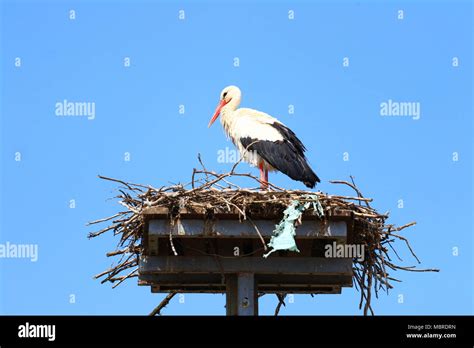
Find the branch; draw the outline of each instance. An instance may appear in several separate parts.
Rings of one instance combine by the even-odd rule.
[[[168,305],[170,301],[178,292],[170,292],[161,302],[149,315],[150,316],[162,315],[161,314],[161,310]]]

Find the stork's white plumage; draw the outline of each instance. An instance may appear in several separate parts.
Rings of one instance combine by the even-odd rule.
[[[308,187],[313,188],[320,180],[310,167],[304,154],[306,149],[302,143],[291,130],[275,118],[263,112],[247,108],[237,109],[241,100],[241,90],[235,86],[228,86],[222,90],[219,103],[213,116],[208,125],[209,128],[217,118],[221,116],[221,122],[227,134],[239,150],[244,160],[260,169],[260,180],[264,189],[268,186],[268,171],[279,170],[294,180],[301,181]]]

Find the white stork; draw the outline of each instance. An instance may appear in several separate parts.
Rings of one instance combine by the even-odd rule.
[[[261,184],[263,189],[268,187],[268,171],[280,171],[295,180],[303,182],[308,188],[313,188],[320,180],[310,167],[304,154],[305,147],[292,130],[287,127],[275,118],[263,112],[247,108],[237,109],[241,100],[241,90],[235,86],[228,86],[221,91],[219,103],[213,116],[209,123],[209,128],[221,114],[221,122],[225,131],[239,151],[244,160],[254,166],[259,167]]]

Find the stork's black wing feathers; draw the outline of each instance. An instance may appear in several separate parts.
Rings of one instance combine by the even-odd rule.
[[[250,137],[246,137],[240,138],[242,145],[249,150],[255,151],[273,167],[295,180],[303,182],[308,187],[313,188],[320,180],[308,164],[304,154],[305,148],[303,144],[298,138],[292,130],[280,123],[269,124],[278,130],[282,136],[284,140],[276,141],[271,141],[254,139]]]
[[[305,146],[291,129],[280,123],[274,122],[274,123],[270,125],[277,129],[282,136],[293,145],[300,155],[304,157],[304,153],[306,150]]]

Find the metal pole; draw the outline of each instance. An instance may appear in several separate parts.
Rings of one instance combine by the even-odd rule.
[[[239,273],[237,274],[232,274],[226,275],[226,314],[232,316],[232,315],[239,316],[247,316],[258,315],[258,300],[257,289],[254,273]]]

